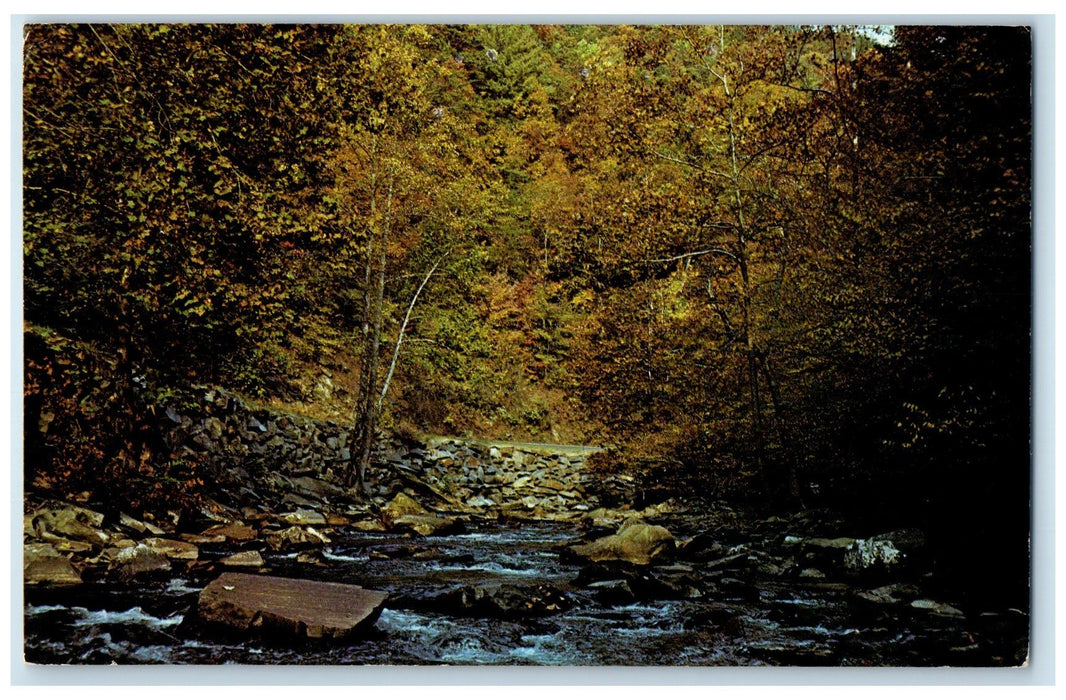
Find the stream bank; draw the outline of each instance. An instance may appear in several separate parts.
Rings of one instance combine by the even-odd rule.
[[[574,520],[491,519],[433,513],[431,517],[456,518],[462,528],[421,536],[401,525],[388,526],[380,517],[342,523],[330,513],[325,524],[288,526],[286,521],[215,524],[195,535],[176,530],[140,539],[131,548],[160,555],[133,566],[102,551],[91,561],[66,553],[83,582],[75,585],[30,585],[25,588],[26,660],[36,663],[93,664],[444,664],[565,665],[1012,666],[1025,661],[1028,623],[1023,611],[957,608],[920,564],[920,549],[904,568],[878,560],[866,569],[849,566],[862,553],[901,551],[890,538],[804,537],[793,533],[826,534],[823,514],[744,522],[744,516],[723,506],[713,513],[690,511],[666,504],[610,529],[602,515]],[[201,590],[224,571],[250,571],[265,575],[357,584],[390,594],[376,625],[363,637],[332,644],[300,639],[245,639],[201,624],[195,614]],[[624,533],[626,524],[655,523],[672,536],[670,543],[643,565],[615,559],[590,561],[573,551]],[[196,553],[169,543],[197,539]],[[294,531],[321,535],[322,542],[293,537]],[[102,522],[111,543],[122,533]],[[287,521],[317,519],[307,511]],[[53,550],[68,549],[53,539]]]
[[[211,405],[228,416],[167,416],[189,445],[241,455],[235,444],[250,446],[243,458],[221,465],[213,496],[199,510],[131,514],[106,510],[104,504],[59,502],[27,494],[24,534],[25,655],[34,664],[349,664],[845,666],[1015,666],[1026,662],[1029,617],[1021,609],[970,606],[939,583],[921,531],[855,532],[831,513],[818,510],[767,518],[724,503],[667,500],[637,509],[639,485],[627,477],[596,474],[585,467],[589,448],[528,448],[442,440],[425,443],[385,441],[370,474],[374,495],[364,500],[338,485],[336,462],[323,458],[323,449],[343,458],[344,442],[330,427],[268,415],[248,416],[228,397],[213,393]],[[376,625],[360,638],[328,643],[296,638],[245,638],[204,624],[195,615],[201,590],[223,573],[236,572],[357,585],[389,594]]]

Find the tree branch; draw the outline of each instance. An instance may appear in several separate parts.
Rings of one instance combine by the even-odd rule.
[[[823,94],[831,96],[835,94],[831,91],[823,88],[801,87],[785,83],[780,83],[774,82],[769,84],[771,84],[777,87],[781,87],[801,92],[808,93]]]
[[[703,172],[732,181],[731,176],[723,172],[711,169],[696,163],[668,155],[664,153],[656,151],[655,155],[665,160],[691,168]]]
[[[666,258],[650,259],[639,261],[645,263],[666,263],[673,262],[688,258],[696,257],[709,254],[718,254],[723,255],[731,259],[735,262],[740,263],[736,255],[724,249],[718,248],[712,248],[703,250],[686,253]]]

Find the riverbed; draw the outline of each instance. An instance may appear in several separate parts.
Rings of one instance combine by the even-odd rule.
[[[464,534],[420,537],[337,528],[330,545],[317,554],[269,553],[265,569],[273,575],[352,583],[389,592],[390,598],[371,632],[358,639],[327,643],[240,639],[197,624],[195,613],[199,592],[217,572],[208,567],[194,568],[153,584],[86,583],[76,588],[27,587],[25,591],[25,660],[42,664],[212,664],[646,666],[1010,666],[1023,662],[1029,621],[1020,610],[951,610],[950,614],[907,605],[876,605],[858,596],[867,586],[827,576],[816,580],[793,580],[767,575],[751,567],[707,571],[697,562],[672,562],[648,569],[648,578],[687,582],[670,593],[619,599],[583,580],[583,564],[561,556],[563,546],[583,536],[571,522],[473,522]],[[477,610],[458,610],[441,602],[456,588],[501,586],[552,592],[560,604],[528,615],[493,615]],[[221,558],[231,551],[204,549],[202,559]]]

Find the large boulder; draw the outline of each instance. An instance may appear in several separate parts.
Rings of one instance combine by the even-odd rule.
[[[198,613],[201,620],[248,634],[280,636],[296,639],[342,639],[373,625],[384,606],[388,594],[352,585],[227,572],[210,583],[199,595]]]
[[[410,515],[425,515],[429,513],[423,506],[414,499],[402,492],[396,494],[392,501],[382,508],[381,513],[381,518],[386,525],[390,526],[399,518]]]
[[[59,553],[50,544],[42,543],[30,543],[24,545],[24,556],[23,560],[24,576],[24,582],[29,585],[47,584],[56,585],[69,585],[82,583],[82,579],[67,557]]]
[[[639,520],[629,520],[615,534],[600,538],[590,543],[569,546],[568,550],[571,555],[577,558],[593,562],[610,561],[623,561],[638,565],[648,565],[671,554],[675,546],[675,538],[666,528],[648,524]]]
[[[106,546],[110,540],[110,536],[100,529],[104,520],[103,514],[76,506],[57,506],[59,507],[43,508],[30,515],[30,526],[37,537],[43,540],[69,539],[84,542],[101,547]]]
[[[111,557],[110,571],[113,576],[122,581],[129,581],[135,579],[147,577],[154,577],[170,571],[171,567],[168,557],[149,546],[142,543],[137,544],[120,550]]]

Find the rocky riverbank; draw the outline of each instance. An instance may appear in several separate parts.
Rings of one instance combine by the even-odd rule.
[[[842,665],[869,663],[1016,665],[1026,661],[1028,628],[1025,610],[972,608],[939,584],[921,531],[855,532],[829,513],[810,511],[782,517],[758,517],[727,505],[668,500],[641,508],[634,506],[637,485],[629,478],[591,473],[586,467],[587,449],[490,445],[446,439],[423,442],[384,440],[370,475],[373,495],[366,500],[339,484],[337,465],[347,447],[338,426],[273,414],[252,415],[232,397],[209,392],[207,416],[168,415],[176,444],[218,451],[217,478],[211,495],[200,508],[152,513],[124,513],[93,502],[61,502],[27,494],[24,524],[24,581],[32,610],[50,611],[100,594],[147,597],[188,587],[168,614],[182,619],[181,633],[215,644],[199,617],[201,590],[226,591],[222,577],[238,573],[378,588],[387,596],[382,624],[401,637],[403,615],[417,616],[416,626],[452,624],[472,634],[499,634],[500,627],[479,628],[483,620],[505,621],[521,632],[553,625],[560,635],[639,610],[669,625],[676,645],[649,663],[712,663],[716,646],[733,644],[737,651],[723,662]],[[608,639],[575,662],[620,663],[626,660]],[[265,626],[288,631],[289,644],[326,627],[303,623]],[[552,538],[535,540],[546,525]]]
[[[150,597],[183,585],[199,591],[228,573],[334,581],[379,588],[389,593],[384,622],[392,631],[405,614],[420,616],[417,627],[451,618],[455,627],[480,629],[481,621],[497,620],[521,629],[555,628],[561,633],[609,615],[661,614],[678,636],[677,661],[656,657],[651,663],[696,663],[701,656],[685,656],[684,643],[736,645],[735,663],[846,665],[861,663],[925,665],[1014,665],[1025,662],[1027,624],[1023,611],[970,609],[940,590],[929,568],[920,532],[904,531],[865,537],[840,536],[842,525],[823,513],[806,513],[786,518],[753,519],[728,507],[689,509],[670,502],[638,511],[622,508],[573,511],[565,518],[512,520],[464,505],[461,511],[448,510],[443,502],[422,501],[413,487],[379,507],[344,504],[341,513],[324,507],[250,516],[229,511],[137,519],[121,513],[117,519],[75,504],[39,503],[26,515],[25,574],[28,600],[54,605],[68,599],[80,606],[102,591],[137,591]],[[500,550],[498,533],[536,531],[550,523],[563,538],[527,551]],[[198,619],[198,599],[190,592],[171,614],[182,618],[180,634],[210,645],[215,637]],[[298,643],[302,628],[297,628],[289,643]],[[507,564],[518,555],[525,564]],[[942,646],[927,644],[934,635]],[[459,553],[451,545],[465,542]]]

